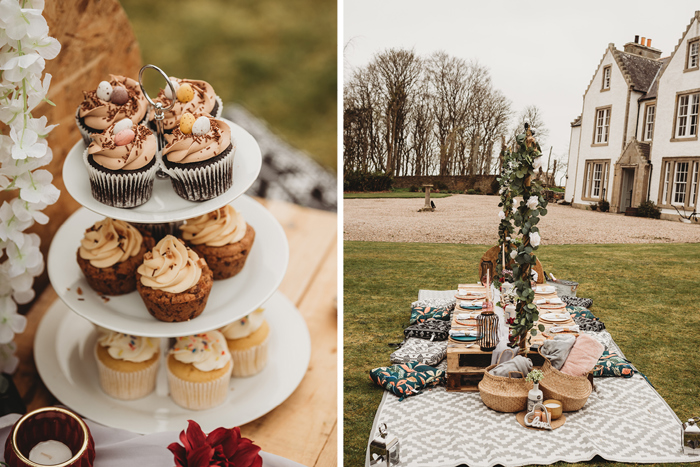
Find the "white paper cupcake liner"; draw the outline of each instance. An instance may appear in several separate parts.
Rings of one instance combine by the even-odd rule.
[[[170,176],[173,188],[179,197],[192,201],[202,201],[214,198],[223,194],[231,187],[233,178],[233,168],[234,156],[236,148],[235,141],[231,140],[231,144],[232,148],[226,156],[219,160],[211,164],[194,168],[178,167],[169,168],[164,160],[162,165],[163,171]]]
[[[232,377],[245,377],[252,376],[263,370],[267,363],[268,357],[268,352],[269,334],[264,342],[249,349],[237,351],[230,351],[234,365],[233,366]]]
[[[166,359],[167,374],[171,398],[174,402],[183,407],[192,410],[203,410],[215,407],[224,403],[228,395],[231,370],[233,364],[229,365],[229,370],[219,378],[215,380],[206,382],[192,382],[184,380],[178,377],[171,372]]]
[[[88,173],[93,197],[103,204],[120,208],[129,208],[138,206],[148,201],[152,194],[154,178],[159,166],[156,160],[148,170],[136,172],[125,171],[120,173],[114,173],[102,172],[91,165],[88,160],[88,151],[86,148],[82,157]]]
[[[97,362],[100,385],[105,393],[114,398],[122,400],[134,400],[144,397],[153,392],[155,388],[159,359],[157,359],[148,367],[142,370],[134,372],[121,372],[110,368],[103,363],[97,356],[97,347],[95,347],[95,358]]]

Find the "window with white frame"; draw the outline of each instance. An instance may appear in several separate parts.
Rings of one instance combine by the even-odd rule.
[[[699,58],[700,52],[700,40],[696,40],[688,44],[688,57],[686,67],[686,69],[698,68],[700,60]]]
[[[606,199],[606,186],[608,179],[610,160],[592,160],[586,161],[584,184],[582,198],[589,200],[599,200]]]
[[[602,109],[598,109],[596,115],[596,122],[594,140],[594,144],[607,144],[609,136],[610,112],[610,107]]]
[[[673,190],[673,199],[672,204],[681,205],[685,205],[686,198],[688,175],[688,162],[676,162]]]
[[[648,105],[646,108],[645,120],[644,131],[644,140],[647,141],[652,140],[654,124],[655,116],[655,105]]]
[[[700,103],[700,93],[696,93],[694,94],[687,94],[678,96],[677,114],[676,123],[676,129],[675,134],[676,138],[698,137],[698,114]]]
[[[698,202],[698,197],[700,170],[700,158],[671,158],[663,160],[663,164],[662,183],[659,194],[660,195],[659,204],[669,207],[673,205],[686,209],[694,209]]]
[[[603,78],[602,89],[605,90],[610,89],[611,71],[611,66],[608,66],[604,68],[603,73]]]
[[[695,200],[697,198],[698,188],[698,175],[699,170],[700,162],[694,162],[693,167],[691,179],[691,185],[689,202],[688,204],[693,207],[696,205]]]

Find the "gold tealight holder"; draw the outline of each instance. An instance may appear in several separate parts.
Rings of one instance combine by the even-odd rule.
[[[4,452],[5,462],[12,467],[26,466],[31,467],[42,467],[47,464],[40,464],[29,459],[29,452],[40,442],[54,440],[64,444],[70,449],[73,454],[71,458],[64,462],[54,465],[54,467],[92,467],[95,456],[94,441],[89,429],[83,420],[72,411],[57,407],[45,407],[26,414],[15,423],[7,439]]]

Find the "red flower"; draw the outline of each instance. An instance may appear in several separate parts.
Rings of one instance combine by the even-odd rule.
[[[175,443],[169,444],[168,449],[174,454],[176,467],[206,467],[210,466],[231,467],[262,467],[262,459],[258,452],[262,449],[254,444],[250,439],[241,437],[239,426],[231,429],[218,428],[212,431],[209,435],[205,435],[200,426],[194,420],[189,420],[187,431],[183,430],[179,437],[182,444]]]
[[[507,323],[507,324],[512,325],[514,324],[515,320],[512,316],[511,318],[508,318]]]

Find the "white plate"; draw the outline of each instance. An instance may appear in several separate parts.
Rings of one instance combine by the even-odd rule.
[[[187,201],[176,194],[169,179],[155,179],[152,197],[143,205],[131,209],[118,208],[106,205],[93,198],[87,172],[83,160],[83,156],[86,146],[82,140],[75,144],[67,156],[63,168],[63,179],[66,187],[71,196],[82,205],[90,210],[105,216],[130,222],[149,223],[173,222],[198,216],[214,210],[229,203],[244,193],[258,177],[262,163],[261,151],[255,139],[246,131],[236,124],[224,119],[231,128],[231,135],[235,145],[233,176],[232,187],[222,195],[210,200],[202,202]]]
[[[541,315],[542,320],[543,319],[552,322],[563,322],[567,321],[571,319],[571,317],[569,313],[548,313]]]
[[[229,427],[243,425],[264,415],[279,405],[293,393],[305,375],[310,359],[310,338],[306,324],[300,313],[288,299],[278,292],[265,304],[265,314],[270,327],[269,358],[266,368],[260,374],[247,378],[232,378],[230,385],[231,392],[223,405],[205,411],[192,411],[177,406],[167,394],[167,380],[162,359],[156,390],[145,398],[133,401],[121,401],[107,396],[99,386],[94,350],[97,334],[93,325],[69,310],[62,302],[56,301],[48,311],[39,325],[34,343],[34,356],[39,374],[50,392],[64,404],[84,416],[105,425],[143,434],[164,431],[180,431],[187,427],[187,419],[195,419],[206,433],[220,426]]]
[[[556,289],[552,286],[537,286],[535,292],[535,293],[542,294],[550,294],[555,293]]]
[[[74,311],[94,323],[109,329],[129,334],[156,337],[171,337],[194,334],[218,328],[252,312],[273,294],[283,279],[288,264],[289,254],[287,239],[281,225],[262,205],[246,195],[231,203],[256,231],[256,238],[244,268],[240,273],[229,279],[215,281],[205,309],[201,315],[189,321],[173,323],[159,321],[150,315],[137,291],[121,296],[111,296],[106,304],[99,294],[90,287],[78,265],[76,253],[85,230],[103,217],[83,208],[75,212],[58,230],[49,249],[48,260],[48,273],[52,285],[61,299]],[[78,295],[77,288],[81,287],[82,295]]]

